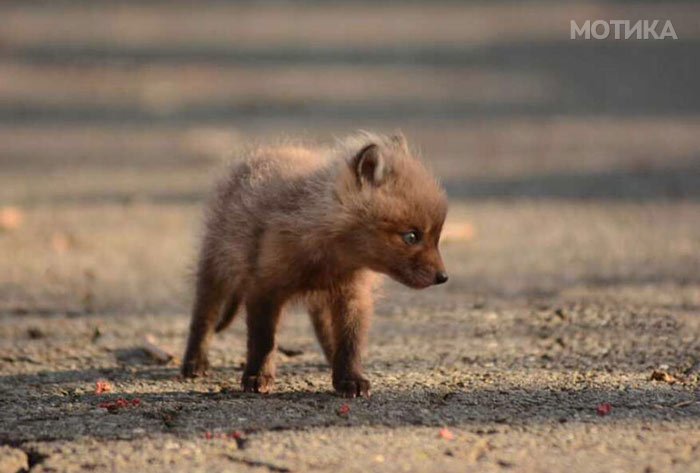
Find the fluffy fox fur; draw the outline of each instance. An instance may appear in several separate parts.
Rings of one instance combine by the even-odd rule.
[[[242,380],[243,391],[270,392],[274,379],[275,332],[283,308],[290,300],[299,299],[307,305],[318,339],[332,368],[334,389],[346,396],[369,396],[370,382],[362,375],[361,356],[373,305],[372,290],[375,273],[383,273],[410,287],[421,288],[447,281],[447,275],[437,246],[447,209],[446,195],[435,179],[411,153],[403,136],[384,136],[362,133],[347,139],[330,149],[295,146],[259,147],[233,167],[230,173],[220,184],[208,208],[205,231],[198,263],[196,293],[188,342],[182,370],[185,377],[203,376],[208,369],[207,348],[213,332],[222,330],[232,321],[240,305],[245,304],[248,332],[247,361]]]

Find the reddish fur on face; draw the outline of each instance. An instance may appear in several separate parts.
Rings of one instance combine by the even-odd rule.
[[[333,371],[333,383],[336,390],[347,396],[369,395],[369,383],[362,374],[360,355],[372,310],[372,290],[375,272],[383,273],[410,287],[421,288],[447,280],[438,248],[440,234],[447,210],[446,194],[433,177],[411,153],[402,135],[392,137],[363,133],[344,140],[334,148],[287,146],[257,148],[235,165],[219,186],[208,208],[205,232],[198,264],[196,297],[183,369],[184,377],[204,375],[208,367],[207,346],[214,330],[222,330],[230,323],[242,303],[246,306],[248,330],[248,356],[242,383],[245,391],[269,392],[274,379],[275,329],[285,304],[295,298],[307,304],[318,337]],[[415,232],[418,242],[407,238],[408,232]]]

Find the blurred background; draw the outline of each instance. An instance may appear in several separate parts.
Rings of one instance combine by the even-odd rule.
[[[700,7],[697,2],[607,1],[441,1],[198,1],[4,1],[0,4],[0,311],[5,313],[186,312],[189,295],[188,273],[193,261],[202,200],[222,164],[244,145],[293,135],[326,142],[359,129],[403,130],[446,184],[451,200],[450,227],[443,244],[452,284],[431,294],[465,296],[476,301],[488,298],[586,297],[593,293],[663,304],[700,305]],[[570,20],[671,19],[679,39],[658,41],[570,40]]]

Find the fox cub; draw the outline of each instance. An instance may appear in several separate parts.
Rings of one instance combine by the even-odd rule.
[[[375,273],[383,273],[414,289],[446,282],[448,278],[437,246],[447,210],[446,194],[435,179],[412,154],[403,135],[383,136],[364,133],[348,138],[331,149],[288,146],[258,148],[234,167],[218,188],[209,206],[197,271],[196,294],[182,374],[186,377],[204,376],[209,366],[207,352],[211,335],[229,326],[241,304],[245,305],[247,320],[247,360],[241,382],[243,391],[265,393],[272,389],[275,372],[275,330],[285,305],[294,299],[306,304],[319,342],[331,367],[334,390],[347,397],[370,396],[370,382],[362,375],[361,354],[373,308],[372,292]]]

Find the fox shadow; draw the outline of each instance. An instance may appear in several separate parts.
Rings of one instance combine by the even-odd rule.
[[[265,395],[242,393],[237,384],[238,374],[235,369],[216,370],[213,377],[218,389],[210,389],[211,383],[175,380],[179,376],[176,367],[146,367],[134,373],[110,372],[110,380],[121,389],[99,395],[90,390],[70,389],[74,385],[90,386],[105,371],[93,370],[53,371],[0,377],[0,444],[19,445],[26,442],[69,440],[83,437],[130,440],[147,435],[172,435],[184,438],[199,438],[207,433],[240,431],[252,434],[258,432],[333,427],[389,427],[419,426],[430,427],[452,426],[477,433],[487,433],[502,426],[522,426],[541,424],[614,422],[650,422],[700,420],[700,404],[694,389],[651,382],[648,388],[582,386],[576,389],[558,386],[520,387],[495,384],[474,389],[442,386],[407,389],[377,385],[371,399],[345,399],[333,393],[328,386],[300,387],[281,384],[276,392]],[[609,402],[614,408],[604,420],[597,414],[596,406]],[[131,402],[120,408],[113,402],[121,397]],[[166,390],[159,391],[157,384],[166,380]]]

